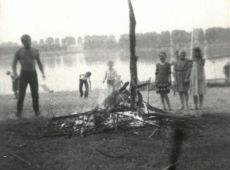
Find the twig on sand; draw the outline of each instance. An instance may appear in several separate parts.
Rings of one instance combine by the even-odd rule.
[[[124,155],[111,155],[104,152],[96,148],[95,150],[101,154],[107,157],[112,158],[117,158],[121,159],[124,158]]]
[[[8,142],[10,143],[12,141],[14,134],[14,132],[11,132],[9,136]]]
[[[176,161],[175,163],[169,165],[163,169],[161,170],[170,170],[170,168],[171,168],[178,164],[180,162]]]
[[[31,163],[25,160],[25,159],[18,155],[14,153],[8,151],[8,153],[20,161],[28,165],[29,166],[31,166]]]
[[[156,128],[149,136],[150,139],[158,130],[158,128]]]

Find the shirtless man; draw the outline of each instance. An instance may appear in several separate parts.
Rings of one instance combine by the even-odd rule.
[[[39,54],[38,50],[31,47],[31,37],[28,35],[24,35],[21,37],[21,41],[23,45],[23,47],[18,50],[15,54],[12,67],[14,76],[18,76],[17,73],[17,63],[19,62],[21,66],[20,78],[19,85],[19,95],[17,103],[17,111],[16,115],[17,117],[21,117],[22,112],[23,108],[23,104],[26,92],[27,86],[29,83],[30,87],[33,105],[34,113],[35,111],[35,116],[39,116],[40,115],[39,106],[38,81],[37,74],[35,66],[36,61],[41,72],[44,79],[45,79],[45,75],[43,70],[43,66],[40,60]]]

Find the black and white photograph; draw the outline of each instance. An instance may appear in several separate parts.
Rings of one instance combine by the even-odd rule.
[[[230,170],[230,0],[0,0],[0,170],[184,170]]]

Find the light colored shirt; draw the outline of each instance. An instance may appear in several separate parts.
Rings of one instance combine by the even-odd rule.
[[[90,76],[89,78],[86,74],[80,74],[80,78],[79,76],[80,80],[90,80]]]
[[[113,69],[110,70],[109,68],[106,72],[107,81],[108,80],[115,80],[117,76],[117,71]]]

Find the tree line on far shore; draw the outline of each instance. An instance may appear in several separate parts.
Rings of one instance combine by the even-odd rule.
[[[70,48],[75,46],[76,45],[76,41],[75,37],[71,36],[67,36],[61,39],[57,38],[49,37],[45,39],[41,39],[38,41],[32,41],[33,47],[37,48],[38,49],[43,52],[64,51],[65,51]],[[0,56],[14,53],[19,47],[19,44],[12,42],[8,42],[0,44]]]
[[[101,50],[110,49],[129,49],[129,34],[122,34],[117,41],[114,35],[87,35],[83,37],[78,37],[77,40],[72,36],[68,36],[61,39],[57,38],[49,37],[45,39],[41,39],[38,41],[33,41],[33,45],[41,51],[56,51],[67,50],[73,47],[77,47],[82,50],[96,50],[103,49]],[[136,47],[142,49],[154,49],[168,48],[173,46],[175,48],[189,48],[191,41],[192,33],[184,30],[173,30],[172,32],[166,31],[159,33],[154,32],[142,33],[137,33],[136,36],[137,42]],[[205,30],[201,29],[195,29],[193,32],[193,42],[202,46],[205,44],[208,48],[207,49],[207,53],[212,56],[230,55],[230,48],[228,48],[230,41],[230,28],[215,27],[213,28],[209,28]],[[0,55],[10,53],[18,48],[18,44],[11,42],[0,44]]]

